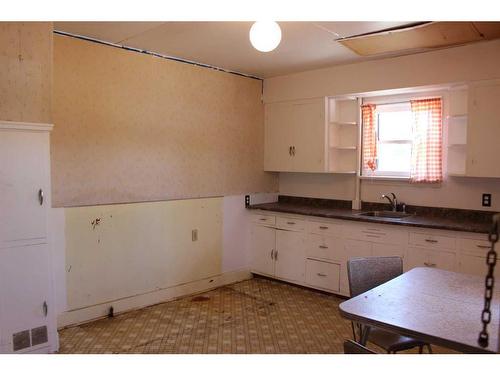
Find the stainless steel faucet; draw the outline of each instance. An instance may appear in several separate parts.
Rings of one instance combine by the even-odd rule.
[[[392,208],[392,211],[396,212],[397,210],[397,206],[398,204],[397,199],[395,194],[391,192],[392,198],[387,195],[383,195],[380,197],[384,199],[384,198],[388,200]]]

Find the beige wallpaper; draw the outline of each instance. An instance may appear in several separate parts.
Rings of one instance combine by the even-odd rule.
[[[51,123],[52,61],[52,22],[0,22],[0,120],[27,122],[34,122]]]
[[[54,78],[53,115],[55,127],[51,136],[53,206],[71,206],[217,196],[253,192],[269,192],[277,190],[277,175],[263,172],[263,106],[261,102],[261,82],[257,80],[63,36],[54,35]]]

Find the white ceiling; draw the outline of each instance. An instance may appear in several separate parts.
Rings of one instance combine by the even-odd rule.
[[[205,64],[262,78],[270,77],[334,65],[371,59],[359,56],[334,40],[341,38],[407,24],[409,22],[279,22],[282,30],[282,40],[278,48],[271,52],[263,53],[256,50],[251,46],[248,35],[252,22],[56,22],[53,27],[56,30],[97,39],[104,41]]]

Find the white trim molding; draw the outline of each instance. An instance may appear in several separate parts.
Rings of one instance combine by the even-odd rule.
[[[24,122],[10,121],[0,120],[0,130],[10,130],[33,131],[48,131],[50,132],[53,128],[53,124],[44,123]]]
[[[208,278],[165,288],[150,292],[120,299],[82,308],[64,312],[58,316],[57,321],[58,328],[63,328],[106,317],[111,306],[115,314],[118,314],[173,300],[179,298],[208,291],[222,286],[238,282],[252,278],[252,274],[247,269],[224,273]]]

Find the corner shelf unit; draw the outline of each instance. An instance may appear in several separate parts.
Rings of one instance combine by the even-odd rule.
[[[327,167],[329,173],[356,174],[358,169],[359,116],[359,106],[357,98],[351,97],[331,97],[327,99],[327,125],[328,136],[327,140],[328,146],[328,162]]]
[[[448,122],[448,143],[447,147],[448,155],[448,161],[447,165],[448,169],[448,175],[454,177],[461,177],[466,176],[467,139],[468,113],[468,94],[467,87],[462,86],[454,89],[450,89],[450,113],[447,118]]]

